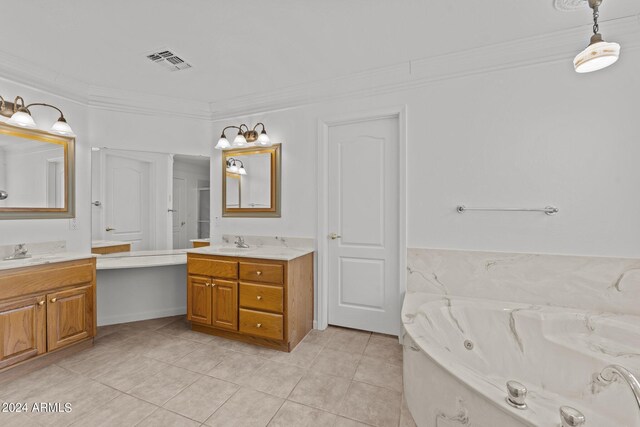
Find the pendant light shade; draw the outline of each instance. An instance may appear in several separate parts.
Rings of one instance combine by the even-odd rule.
[[[620,45],[617,43],[610,43],[603,41],[600,34],[595,34],[591,39],[590,45],[576,56],[574,60],[574,67],[576,72],[581,73],[586,73],[596,71],[607,67],[613,64],[619,59],[620,49]]]
[[[215,148],[216,149],[222,150],[227,149],[231,147],[231,145],[223,133],[216,145]]]
[[[71,128],[64,118],[65,117],[60,117],[53,125],[51,129],[52,132],[63,135],[69,136],[74,134]]]
[[[26,109],[20,109],[12,115],[8,123],[18,126],[28,128],[36,128],[36,123],[32,117]]]
[[[265,130],[263,128],[263,130],[259,136],[256,144],[267,147],[272,145],[271,141]]]
[[[599,31],[599,8],[603,0],[588,0],[590,6],[593,10],[593,35],[591,38],[589,46],[577,55],[573,62],[575,71],[579,73],[587,73],[603,69],[615,63],[619,59],[620,51],[620,45],[617,43],[609,43],[604,41]]]
[[[242,147],[246,145],[247,143],[247,141],[244,136],[242,132],[239,132],[235,138],[233,142],[233,146],[236,147]]]
[[[247,175],[247,173],[243,165],[241,165],[238,170],[239,175]]]

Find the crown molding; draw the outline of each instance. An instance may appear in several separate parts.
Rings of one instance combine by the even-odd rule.
[[[211,121],[211,114],[208,102],[202,102],[156,95],[144,94],[110,88],[91,86],[87,103],[90,107],[103,110],[156,116],[161,115]]]
[[[138,93],[93,85],[64,75],[21,58],[0,52],[0,79],[44,92],[101,110],[150,115],[164,115],[211,121],[289,109],[326,101],[355,96],[371,96],[412,89],[439,81],[467,77],[523,67],[538,66],[543,64],[565,62],[568,70],[572,70],[571,60],[579,50],[586,46],[591,30],[591,24],[565,30],[466,50],[437,56],[413,60],[389,66],[316,82],[296,85],[276,90],[250,94],[212,102],[205,102]],[[622,43],[623,52],[640,47],[640,14],[602,22],[606,38]]]
[[[511,69],[563,62],[567,64],[567,70],[573,73],[572,58],[587,45],[591,31],[591,24],[557,32],[549,33],[427,58],[418,59],[388,67],[376,69],[310,84],[302,84],[288,87],[283,89],[242,96],[211,103],[210,107],[215,121],[294,108],[325,101],[354,96],[373,96],[386,93],[412,89],[439,81],[467,77]],[[600,25],[606,26],[606,37],[623,44],[623,52],[640,47],[640,15],[636,15],[604,22]]]

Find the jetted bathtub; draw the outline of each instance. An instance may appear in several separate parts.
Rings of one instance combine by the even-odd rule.
[[[620,377],[606,386],[596,379],[605,366],[613,364],[622,366],[638,376],[640,372],[640,317],[605,313],[592,313],[574,309],[442,296],[423,293],[407,293],[402,311],[404,354],[404,386],[407,405],[419,427],[510,427],[531,426],[556,427],[560,425],[559,407],[569,406],[578,410],[586,417],[585,427],[640,427],[640,412],[632,390]],[[527,409],[516,409],[507,403],[506,381],[516,380],[529,390],[526,399]]]

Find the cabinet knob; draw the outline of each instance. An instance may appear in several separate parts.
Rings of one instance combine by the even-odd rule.
[[[215,287],[216,285],[216,283],[212,281],[211,284],[212,287]]]
[[[38,304],[39,306],[43,306],[45,303],[45,301],[43,300],[41,301],[39,301]]]
[[[257,300],[261,300],[264,298],[262,296],[258,295],[257,298]]]
[[[52,303],[55,303],[57,300],[57,298],[53,298],[49,301]]]
[[[262,272],[260,271],[256,271],[257,276],[261,276],[262,274]]]
[[[210,287],[211,285],[211,284],[207,282],[206,284],[205,282],[205,286],[207,287]]]
[[[256,327],[259,328],[263,327],[262,326],[262,324],[261,323],[257,323]]]

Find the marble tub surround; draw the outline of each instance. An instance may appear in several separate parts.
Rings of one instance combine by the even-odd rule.
[[[208,255],[236,257],[254,258],[274,260],[289,261],[308,254],[314,252],[314,248],[308,247],[264,246],[252,246],[251,243],[249,248],[238,248],[234,245],[225,244],[221,245],[212,244],[214,245],[187,250],[188,253]]]
[[[24,243],[27,250],[30,255],[43,255],[56,254],[66,252],[66,241],[49,241],[45,242],[37,242],[33,243],[17,242],[12,244],[0,245],[0,260],[4,259],[5,257],[10,256],[14,253],[14,249],[16,245]]]
[[[305,249],[309,248],[316,249],[316,242],[314,238],[287,237],[279,236],[261,236],[241,235],[239,234],[250,247],[262,247],[267,246],[271,247],[300,248]],[[223,244],[233,245],[238,235],[222,235],[221,240]]]
[[[441,295],[471,297],[533,304],[572,307],[600,312],[640,315],[640,259],[634,259],[576,256],[528,254],[430,249],[408,249],[407,265],[407,292],[424,292]]]
[[[629,387],[622,380],[602,387],[595,379],[605,366],[615,364],[624,366],[633,372],[640,372],[640,318],[632,315],[597,314],[582,310],[419,293],[409,293],[403,307],[405,391],[409,407],[419,425],[431,425],[435,419],[473,425],[546,426],[559,426],[559,406],[568,405],[582,412],[590,426],[636,426],[640,421],[640,415]],[[506,384],[511,379],[523,384],[529,392],[526,398],[527,410],[514,409],[505,402]]]

